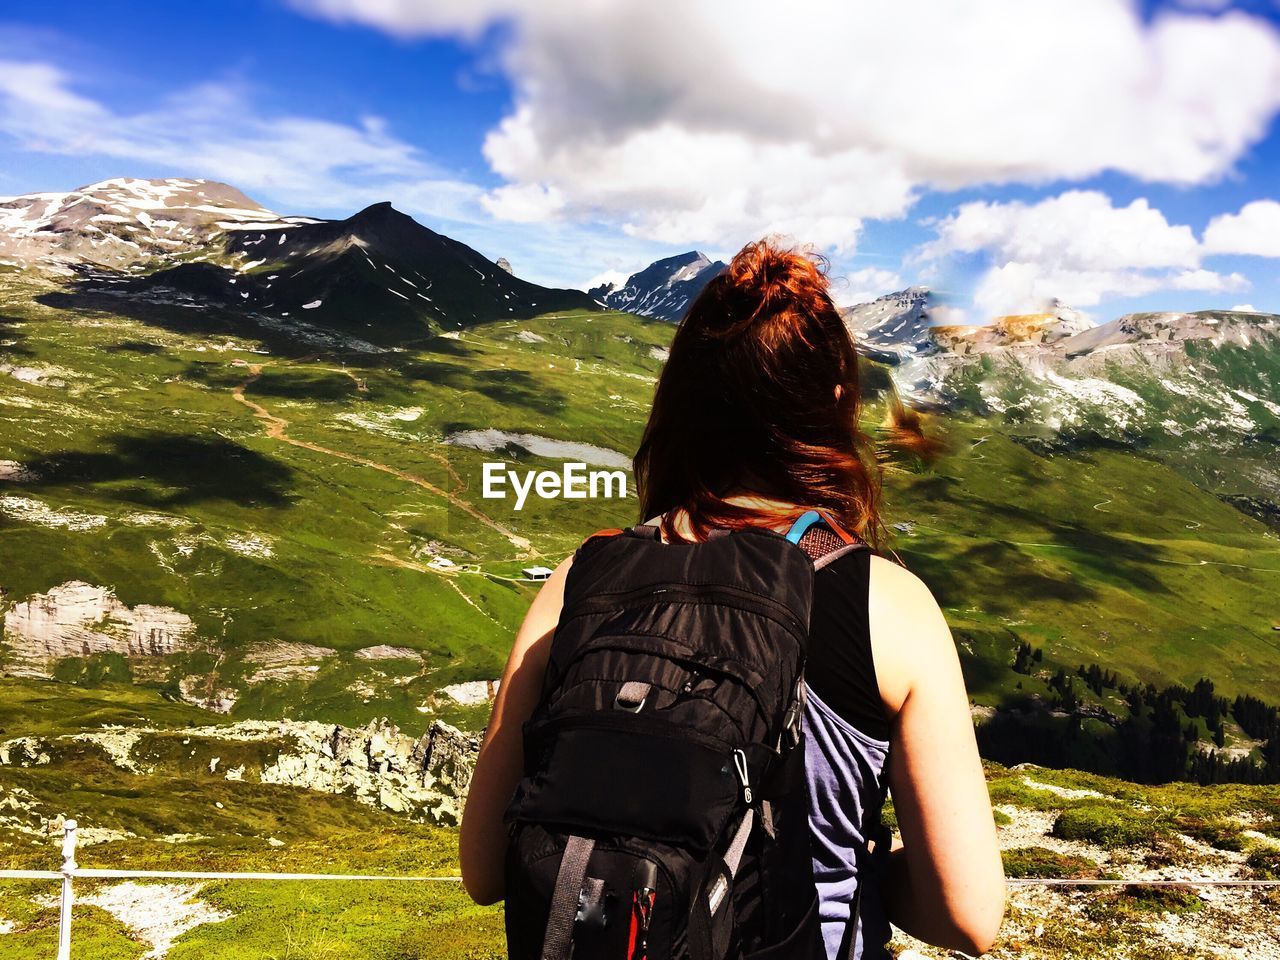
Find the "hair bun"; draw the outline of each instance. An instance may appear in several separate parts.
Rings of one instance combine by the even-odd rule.
[[[824,259],[808,251],[784,245],[778,238],[767,237],[746,245],[732,260],[727,269],[728,283],[739,296],[756,301],[756,306],[750,311],[753,317],[765,313],[772,313],[786,303],[802,307],[813,306],[816,299],[827,299],[827,284]]]

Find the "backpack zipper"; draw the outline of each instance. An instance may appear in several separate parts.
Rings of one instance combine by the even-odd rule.
[[[621,732],[689,741],[723,756],[730,756],[738,747],[727,741],[691,728],[674,724],[658,719],[636,714],[622,714],[600,711],[586,711],[569,713],[527,724],[524,734],[535,742],[566,729],[584,728],[597,729],[612,729]]]
[[[560,625],[582,616],[649,603],[706,601],[730,597],[740,609],[749,609],[783,626],[804,648],[807,638],[807,629],[789,606],[772,598],[762,596],[740,587],[722,584],[697,585],[674,583],[660,583],[615,592],[599,593],[575,603],[564,611]]]
[[[692,656],[696,649],[674,638],[622,633],[598,636],[584,644],[566,661],[558,669],[558,674],[561,678],[575,664],[591,653],[604,650],[619,650],[624,652],[646,654],[678,664],[686,669],[714,673],[732,680],[745,689],[748,695],[755,704],[759,718],[766,726],[772,724],[764,700],[757,687],[761,675],[753,671],[737,671],[725,668],[724,662],[710,663]],[[650,644],[627,643],[628,639],[646,639],[662,643],[677,643],[690,653],[684,654],[653,650]]]
[[[750,783],[747,759],[744,751],[736,748],[733,752],[733,762],[741,785],[743,802],[750,807],[753,801],[753,792]]]

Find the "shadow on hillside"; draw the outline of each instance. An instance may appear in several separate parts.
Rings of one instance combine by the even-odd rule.
[[[250,375],[246,367],[232,365],[223,360],[209,361],[205,359],[186,362],[179,376],[181,380],[197,383],[214,388],[231,389],[247,379]]]
[[[19,318],[0,315],[0,354],[14,358],[31,357],[35,355],[31,349],[23,344],[24,336],[18,328],[24,322]]]
[[[445,361],[427,360],[414,360],[391,368],[407,379],[419,382],[440,384],[452,387],[464,388],[469,381],[472,374],[470,369],[462,365]]]
[[[397,368],[406,379],[445,386],[460,390],[473,390],[502,404],[547,414],[557,414],[567,406],[567,399],[562,392],[543,383],[525,370],[499,369],[472,370],[460,364],[442,361],[420,359],[408,362]]]
[[[911,491],[922,500],[930,501],[964,503],[964,482],[957,477],[941,473],[926,473],[910,477]]]
[[[351,376],[330,371],[299,368],[288,370],[263,370],[260,376],[249,385],[246,391],[247,395],[260,395],[283,399],[325,401],[350,400],[358,394],[358,386]],[[353,371],[353,376],[360,376],[359,371]]]
[[[222,437],[193,437],[174,434],[152,433],[139,436],[119,435],[104,439],[102,451],[59,451],[26,464],[39,478],[25,483],[24,488],[53,488],[76,485],[110,486],[112,495],[124,500],[158,508],[221,500],[247,507],[254,506],[278,507],[293,502],[288,490],[294,471],[290,466]]]
[[[977,605],[987,614],[1014,617],[1029,601],[1052,599],[1070,603],[1096,599],[1099,592],[1079,579],[1053,577],[1037,569],[1032,557],[1012,544],[994,540],[971,546],[954,555],[916,552],[907,547],[898,550],[908,568],[925,581],[941,606],[959,608]]]
[[[165,346],[147,341],[133,340],[127,340],[104,347],[105,352],[114,353],[134,353],[144,355],[152,355],[165,353]]]
[[[424,352],[429,352],[449,356],[464,357],[473,355],[474,351],[463,342],[442,336],[438,336],[425,341],[422,348]]]
[[[544,414],[554,414],[564,409],[566,402],[563,394],[542,384],[525,370],[478,370],[473,377],[473,389],[501,403],[526,409],[532,409]]]
[[[272,353],[288,357],[302,356],[315,351],[315,343],[290,332],[287,328],[266,327],[232,306],[213,304],[184,306],[158,299],[152,289],[140,286],[143,278],[132,278],[137,287],[121,285],[109,293],[93,280],[82,280],[36,297],[36,301],[53,309],[71,311],[93,311],[114,314],[145,325],[188,335],[204,337],[229,336],[244,337],[259,341]],[[136,289],[136,295],[128,294]]]
[[[1065,566],[1081,566],[1105,581],[1121,581],[1125,584],[1151,593],[1166,594],[1171,592],[1156,565],[1169,553],[1160,546],[1057,520],[1049,516],[1006,502],[995,502],[975,498],[965,503],[966,508],[989,516],[993,525],[1013,518],[1025,525],[1025,532],[1004,540],[1012,546],[1023,540],[1030,544],[1046,544],[1064,549],[1054,552],[1052,559]],[[1028,574],[1032,567],[1029,559],[1020,573]],[[976,526],[981,530],[985,525],[980,522]]]

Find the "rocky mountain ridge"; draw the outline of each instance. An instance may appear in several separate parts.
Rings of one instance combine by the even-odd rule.
[[[1096,325],[1082,313],[1056,301],[1048,310],[1038,313],[1000,316],[983,325],[934,325],[927,331],[935,344],[947,351],[961,355],[981,353],[1004,348],[1053,344],[1090,330]]]
[[[1055,377],[1077,378],[1085,393],[1084,379],[1113,384],[1127,374],[1151,377],[1165,390],[1178,395],[1178,386],[1160,374],[1196,373],[1194,361],[1197,351],[1256,347],[1264,349],[1280,344],[1280,315],[1226,311],[1131,313],[1096,326],[1072,311],[1062,309],[1054,313],[998,318],[990,324],[978,326],[934,326],[927,331],[934,348],[912,354],[898,367],[899,386],[919,397],[936,400],[954,399],[955,391],[948,387],[958,374],[973,373],[981,368],[993,372],[1015,370],[1052,383]]]
[[[1058,377],[1078,381],[1082,397],[1099,390],[1115,396],[1118,392],[1103,385],[1129,373],[1155,376],[1160,372],[1194,374],[1193,354],[1204,350],[1266,348],[1280,344],[1280,315],[1239,311],[1149,312],[1131,313],[1100,324],[1060,302],[1041,313],[997,317],[985,324],[949,325],[932,323],[930,294],[926,287],[912,287],[841,311],[863,355],[892,367],[894,379],[901,392],[924,405],[957,401],[956,379],[972,382],[995,379],[1010,369],[1052,385]],[[1180,387],[1157,377],[1160,388],[1178,394]],[[1247,395],[1239,399],[1266,405],[1272,401]]]
[[[505,260],[496,263],[469,247],[420,224],[383,201],[342,220],[280,216],[228,185],[207,180],[126,178],[90,185],[68,193],[34,194],[0,200],[0,264],[72,283],[68,296],[150,307],[173,306],[206,312],[229,311],[265,326],[332,329],[383,344],[490,320],[522,319],[559,310],[599,310],[595,300],[580,291],[546,288],[514,276]]]
[[[913,286],[878,298],[869,302],[846,307],[840,313],[863,354],[882,363],[899,364],[918,352],[927,352],[935,347],[930,337],[930,295],[927,287]]]
[[[17,602],[4,611],[0,640],[13,653],[5,669],[18,676],[52,677],[58,659],[113,654],[140,661],[171,656],[195,646],[195,624],[188,615],[168,607],[145,604],[130,607],[121,602],[110,589],[80,581],[71,581]]]
[[[690,252],[656,261],[644,269],[633,274],[620,286],[605,284],[588,290],[588,295],[609,308],[677,323],[693,301],[711,279],[724,270],[727,265],[720,261],[713,261],[698,250]]]
[[[83,266],[132,271],[142,270],[151,261],[198,255],[221,238],[241,228],[277,229],[318,222],[306,217],[284,217],[258,204],[231,185],[203,179],[141,179],[122,177],[84,186],[68,192],[46,192],[0,199],[0,264],[70,277]]]

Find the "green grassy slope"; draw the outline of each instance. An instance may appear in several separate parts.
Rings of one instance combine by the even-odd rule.
[[[1204,674],[1213,677],[1224,694],[1251,692],[1273,701],[1280,698],[1280,634],[1272,629],[1280,617],[1280,541],[1265,526],[1204,492],[1156,459],[1112,448],[1044,455],[1029,450],[986,423],[952,419],[946,426],[952,449],[926,474],[896,476],[888,494],[891,519],[911,526],[893,545],[904,561],[930,585],[974,661],[970,679],[980,700],[993,703],[1015,678],[994,668],[1010,662],[1020,640],[1042,647],[1050,662],[1067,666],[1097,662],[1133,680],[1192,684]]]
[[[378,714],[410,721],[433,688],[453,681],[497,675],[508,636],[533,595],[530,585],[511,580],[528,562],[561,558],[589,531],[631,518],[635,501],[532,501],[518,514],[510,502],[479,499],[480,461],[493,456],[441,443],[448,432],[493,425],[625,450],[634,444],[658,362],[649,353],[669,335],[669,327],[626,316],[570,315],[433,340],[414,351],[340,359],[264,355],[254,340],[188,335],[106,314],[58,312],[30,301],[34,291],[10,284],[5,290],[9,362],[55,373],[66,386],[0,377],[0,454],[34,471],[36,479],[0,483],[0,495],[105,519],[94,529],[73,530],[0,515],[0,586],[13,601],[74,578],[112,586],[124,603],[168,604],[190,615],[225,658],[197,655],[178,672],[201,674],[217,665],[217,684],[240,685],[246,670],[237,656],[252,645],[280,640],[342,650],[320,682],[283,690],[256,684],[238,713],[259,716],[290,712],[353,723]],[[345,690],[357,678],[380,682],[345,653],[378,643],[409,647],[426,654],[423,676],[381,691],[369,703]],[[283,421],[290,443],[269,434],[270,424],[234,395],[245,381],[244,398]],[[424,567],[435,551],[467,565],[467,572],[444,576]],[[270,556],[260,549],[234,549],[254,537],[268,545]],[[497,527],[534,542],[522,549]],[[527,466],[556,467],[558,463],[527,458]],[[522,330],[548,342],[513,339]]]

